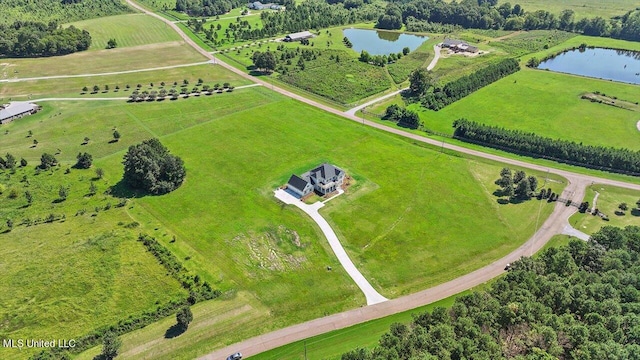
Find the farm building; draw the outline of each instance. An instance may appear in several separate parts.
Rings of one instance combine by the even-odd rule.
[[[39,107],[38,105],[27,102],[12,102],[8,104],[0,106],[0,124],[6,124],[14,120],[22,117],[28,115],[33,114],[38,111]]]
[[[248,8],[250,9],[257,10],[271,9],[272,10],[280,10],[284,8],[282,5],[270,3],[264,4],[258,1],[256,1],[248,4]]]
[[[314,190],[321,195],[325,195],[335,191],[342,185],[345,177],[345,172],[341,169],[333,165],[325,163],[299,176],[293,174],[290,178],[287,184],[287,188],[301,197],[309,194]]]
[[[308,39],[314,37],[314,36],[311,32],[307,31],[303,31],[303,32],[294,33],[287,35],[284,39],[284,41],[290,42],[295,41],[299,41],[304,39]]]
[[[454,52],[458,53],[459,52],[463,52],[476,53],[480,50],[475,46],[469,45],[469,44],[465,42],[460,40],[450,39],[445,39],[442,43],[442,47],[447,48],[448,48]]]

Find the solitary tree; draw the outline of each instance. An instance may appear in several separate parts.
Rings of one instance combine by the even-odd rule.
[[[112,332],[106,332],[103,338],[103,348],[101,354],[102,358],[106,360],[112,360],[117,356],[122,343],[120,339]]]
[[[91,182],[90,184],[89,191],[89,195],[95,195],[97,192],[97,187],[94,182]]]
[[[177,324],[179,328],[183,331],[186,331],[190,323],[193,319],[193,315],[191,311],[189,306],[183,306],[183,307],[179,309],[176,315]]]
[[[115,38],[112,38],[108,40],[107,44],[106,49],[112,49],[117,47],[117,42]]]
[[[54,166],[58,163],[57,159],[52,155],[48,153],[43,153],[41,156],[41,162],[39,166],[41,169],[46,170]]]
[[[636,203],[638,209],[640,209],[640,201],[639,199]]]
[[[102,179],[104,175],[104,170],[101,168],[97,168],[95,171],[96,175],[98,179]]]
[[[85,153],[78,153],[77,158],[77,162],[75,166],[80,169],[87,169],[91,167],[92,163],[92,157],[93,156],[88,153],[84,152]]]
[[[6,168],[7,168],[13,171],[15,169],[17,162],[16,158],[11,154],[7,152],[6,157],[5,164]]]
[[[83,141],[84,139],[84,144],[88,144],[90,140],[90,138],[88,137],[84,137]]]
[[[31,193],[28,191],[25,192],[25,197],[27,201],[28,205],[31,205],[33,201],[33,197]]]
[[[21,157],[20,163],[21,167],[26,167],[28,163],[26,159],[22,158]]]
[[[32,130],[29,130],[28,133],[27,137],[32,137],[33,135],[33,134]]]
[[[6,223],[9,230],[11,230],[12,229],[14,224],[12,219],[7,219]]]
[[[117,131],[119,130],[114,130],[113,135],[113,137],[116,142],[119,141],[119,140],[121,136],[119,132]]]
[[[100,90],[100,87],[98,85],[94,85],[93,88],[93,92],[96,93]]]
[[[87,91],[88,93],[88,89],[89,90],[87,86],[85,86],[82,88],[82,92],[86,93]]]
[[[33,145],[36,146],[37,146],[39,142],[37,141],[39,140],[35,139],[33,141]]]
[[[70,191],[64,186],[60,186],[58,194],[61,201],[67,200],[66,199],[68,195],[68,191]]]
[[[623,202],[619,204],[618,207],[622,212],[624,212],[628,210],[628,206],[627,203]]]

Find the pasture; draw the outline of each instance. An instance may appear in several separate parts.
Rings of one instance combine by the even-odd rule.
[[[190,90],[197,85],[198,79],[202,79],[205,84],[212,86],[217,83],[222,84],[228,82],[234,86],[248,85],[249,81],[219,66],[206,64],[192,66],[115,75],[94,76],[38,80],[4,83],[0,83],[0,99],[12,98],[14,100],[30,98],[34,99],[52,97],[72,97],[76,98],[109,97],[127,97],[137,88],[137,84],[143,85],[139,91],[158,91],[162,89],[168,90],[174,87],[174,82],[178,83],[176,87],[178,91],[185,79],[189,81],[188,88]],[[97,94],[92,94],[92,87],[97,85],[100,89]],[[85,86],[89,89],[89,93],[83,93],[82,90]],[[109,91],[104,91],[105,85],[109,86]],[[125,89],[128,84],[130,89]],[[117,92],[116,85],[120,88]]]
[[[159,20],[144,14],[138,13],[133,14],[113,16],[81,21],[69,24],[81,29],[89,31],[91,35],[92,39],[90,50],[98,50],[105,49],[110,38],[117,40],[117,48],[129,47],[166,42],[177,41],[181,40],[180,36],[166,24]]]
[[[623,99],[635,101],[639,100],[637,86],[607,81],[523,68],[522,70],[485,87],[437,112],[421,109],[416,104],[409,107],[419,112],[425,127],[443,133],[453,134],[452,124],[456,119],[465,118],[482,123],[530,132],[547,137],[564,139],[591,145],[625,147],[635,150],[640,150],[640,133],[636,128],[639,113],[610,106],[587,101],[580,98],[583,93],[598,91]]]
[[[601,184],[594,184],[588,187],[583,201],[587,201],[592,208],[595,195],[599,193],[596,203],[596,207],[609,218],[609,221],[604,221],[601,217],[592,215],[588,213],[575,213],[569,220],[570,224],[577,229],[588,234],[593,234],[602,227],[607,225],[619,227],[624,227],[628,225],[637,225],[640,221],[640,209],[636,203],[640,200],[640,192]],[[620,212],[618,205],[624,202],[628,205],[628,211]]]
[[[553,207],[539,201],[500,205],[493,193],[501,165],[447,155],[338,118],[283,97],[260,87],[237,90],[228,96],[195,98],[184,101],[134,104],[94,102],[52,102],[41,113],[12,123],[3,138],[9,145],[6,150],[33,163],[44,150],[61,148],[60,160],[71,162],[79,150],[87,151],[99,158],[111,185],[116,185],[122,172],[121,159],[125,147],[155,135],[187,164],[187,180],[178,190],[165,196],[135,198],[128,215],[140,223],[140,230],[156,237],[192,270],[216,288],[249,292],[257,305],[271,314],[258,327],[247,328],[242,338],[361,305],[365,299],[347,276],[313,223],[296,210],[279,204],[272,196],[273,189],[286,181],[291,173],[299,173],[325,160],[344,168],[358,183],[348,193],[329,203],[323,211],[358,267],[380,292],[392,298],[445,281],[483,265],[513,250],[533,233],[537,212],[543,220]],[[205,352],[238,336],[233,329],[223,329],[209,336],[198,351]],[[149,355],[160,351],[166,358],[188,350],[181,346],[151,341]],[[31,129],[40,142],[36,149],[30,148],[26,134]],[[115,126],[123,136],[118,143],[108,143]],[[85,135],[91,138],[89,145],[79,145]],[[557,192],[563,186],[554,182]],[[315,306],[307,306],[311,298]]]
[[[32,162],[25,168],[20,168],[11,176],[1,176],[0,185],[4,190],[0,197],[0,217],[2,221],[2,231],[6,230],[5,220],[12,219],[14,223],[13,230],[0,234],[0,254],[3,270],[0,274],[0,300],[3,304],[0,313],[3,325],[0,332],[3,338],[25,339],[78,338],[101,326],[114,324],[121,320],[177,298],[183,298],[186,294],[177,281],[166,274],[165,270],[137,239],[139,229],[126,226],[134,221],[123,207],[115,207],[119,200],[103,194],[112,178],[93,180],[94,170],[73,170],[67,175],[61,167],[35,175],[34,168],[36,163]],[[32,348],[20,350],[0,347],[0,357],[4,359],[22,359],[40,350]],[[25,222],[46,218],[51,213],[58,220],[27,226]],[[65,201],[59,202],[58,189],[61,185],[69,188],[69,195]],[[88,196],[90,181],[97,185],[97,195]],[[29,191],[33,196],[33,203],[27,207],[24,191]],[[13,200],[10,196],[12,190],[18,190],[19,196]]]
[[[634,9],[638,4],[633,0],[609,0],[605,1],[597,0],[555,0],[551,1],[547,0],[519,0],[517,3],[521,5],[524,10],[528,11],[545,10],[550,12],[557,16],[565,9],[570,9],[575,11],[576,20],[583,17],[590,18],[598,16],[606,18],[610,18],[614,16],[620,16],[630,10]],[[500,0],[498,6],[508,1]]]
[[[160,43],[105,50],[86,51],[63,56],[44,58],[29,58],[19,59],[13,58],[0,60],[0,79],[28,78],[61,75],[67,75],[90,74],[143,69],[193,63],[206,61],[207,59],[185,43],[180,41]]]

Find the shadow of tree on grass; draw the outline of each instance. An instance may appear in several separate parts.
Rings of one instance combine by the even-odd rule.
[[[176,323],[166,330],[164,337],[167,339],[169,339],[177,337],[184,333],[186,330],[185,328]]]

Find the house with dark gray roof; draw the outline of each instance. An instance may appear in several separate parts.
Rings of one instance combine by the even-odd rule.
[[[441,43],[442,47],[451,49],[454,52],[465,52],[476,53],[479,51],[478,47],[470,45],[464,41],[453,39],[446,39]]]
[[[343,183],[345,176],[345,172],[341,169],[333,165],[326,163],[324,163],[300,176],[293,174],[290,178],[287,184],[287,188],[301,197],[308,195],[313,191],[315,191],[320,195],[325,195],[338,190]]]
[[[22,117],[27,115],[34,114],[39,108],[39,106],[35,104],[27,102],[12,102],[8,104],[0,106],[0,124],[6,124],[14,120]]]

